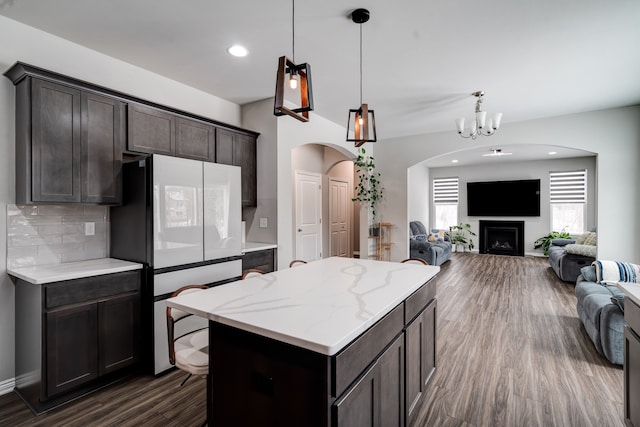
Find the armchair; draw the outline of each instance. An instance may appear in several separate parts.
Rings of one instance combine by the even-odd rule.
[[[596,231],[587,232],[575,239],[553,239],[548,251],[549,263],[553,270],[560,279],[567,282],[575,283],[583,267],[588,266],[596,259]]]
[[[443,230],[433,229],[428,233],[424,225],[419,221],[410,221],[410,257],[424,259],[430,265],[434,265],[438,266],[450,259],[452,251],[452,244],[447,233]]]

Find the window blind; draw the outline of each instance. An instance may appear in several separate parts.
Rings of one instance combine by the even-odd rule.
[[[459,185],[459,181],[457,177],[453,178],[433,178],[433,200],[435,204],[458,204]]]
[[[556,172],[550,172],[550,203],[586,203],[587,191],[586,170],[580,170],[578,171]]]

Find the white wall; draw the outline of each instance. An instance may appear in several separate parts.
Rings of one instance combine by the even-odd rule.
[[[640,263],[640,240],[632,236],[640,236],[640,194],[637,190],[640,179],[640,170],[637,166],[640,161],[640,105],[516,123],[505,123],[494,136],[473,141],[460,138],[455,131],[412,136],[386,140],[376,144],[376,157],[386,190],[386,199],[381,210],[383,220],[397,224],[397,236],[407,236],[409,220],[407,194],[407,169],[419,162],[450,152],[475,147],[491,148],[501,144],[552,145],[580,149],[597,153],[597,177],[596,188],[597,196],[598,256],[605,259],[613,259]],[[395,245],[392,251],[392,260],[401,260],[408,255],[407,245]]]
[[[4,41],[0,50],[0,70],[5,71],[17,61],[21,61],[142,98],[238,126],[240,125],[240,106],[153,73],[96,52],[0,16],[0,40]],[[14,376],[14,286],[6,272],[6,205],[15,202],[14,184],[15,168],[15,104],[14,87],[8,79],[1,77],[0,82],[0,166],[0,343],[0,389],[4,386],[11,387],[11,381]]]
[[[429,209],[430,205],[431,181],[430,169],[422,163],[409,167],[408,174],[407,192],[412,196],[408,198],[408,215],[409,221],[419,220],[428,227],[430,223],[430,213]]]
[[[292,150],[301,145],[315,143],[330,146],[343,154],[347,158],[354,159],[358,156],[356,150],[352,143],[345,142],[345,128],[316,115],[311,111],[309,122],[305,123],[300,122],[290,117],[285,116],[277,118],[277,147],[278,229],[278,268],[285,268],[291,260],[295,258],[295,237],[293,231],[294,218],[293,205],[293,192],[294,178],[292,174],[293,165],[292,156]],[[365,231],[360,231],[360,240],[365,239],[365,244],[360,247],[366,247],[366,220],[361,221],[360,228],[364,227]]]
[[[481,165],[435,168],[430,168],[430,176],[432,180],[436,178],[459,177],[459,193],[458,216],[459,222],[470,223],[472,231],[479,235],[479,220],[519,220],[525,222],[524,235],[525,233],[524,248],[525,254],[542,254],[541,250],[534,251],[533,244],[536,239],[548,234],[550,230],[549,171],[566,171],[587,169],[587,198],[588,202],[586,216],[585,231],[591,229],[596,223],[595,208],[596,204],[595,195],[595,170],[596,160],[594,156],[576,158],[533,161],[527,162],[514,162],[506,161],[502,164],[493,163],[489,166]],[[518,180],[521,179],[540,179],[541,194],[540,199],[540,217],[467,217],[467,201],[466,183],[476,181],[509,180]],[[432,200],[431,182],[425,188],[426,199]],[[433,204],[429,206],[430,213],[429,218],[433,218]],[[434,226],[433,221],[424,224],[429,228]],[[476,249],[478,248],[479,238],[474,238]],[[410,193],[412,199],[415,193]]]
[[[277,122],[276,118],[273,114],[273,99],[264,101],[260,101],[248,104],[242,105],[242,127],[248,129],[260,132],[257,142],[256,161],[257,191],[257,206],[253,208],[243,208],[243,219],[246,223],[246,241],[273,243],[277,243]],[[259,227],[259,218],[267,218],[268,227],[264,228]]]

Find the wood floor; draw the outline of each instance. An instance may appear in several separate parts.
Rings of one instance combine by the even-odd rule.
[[[574,285],[557,280],[544,258],[494,256],[456,253],[442,268],[438,283],[438,349],[437,370],[432,380],[429,393],[413,426],[623,426],[623,371],[598,354],[581,325],[575,310]],[[202,378],[192,378],[182,387],[178,386],[184,374],[176,371],[160,378],[144,377],[132,378],[36,418],[13,392],[0,398],[0,426],[200,426],[206,418],[205,383]]]
[[[623,426],[623,368],[611,364],[598,353],[581,325],[575,307],[574,285],[560,281],[550,268],[546,258],[497,256],[456,253],[450,262],[443,264],[438,283],[437,350],[437,368],[425,403],[420,410],[415,426]]]

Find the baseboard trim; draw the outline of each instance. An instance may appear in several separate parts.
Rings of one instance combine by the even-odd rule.
[[[0,396],[7,394],[13,391],[15,387],[15,378],[11,378],[3,381],[0,381]]]

